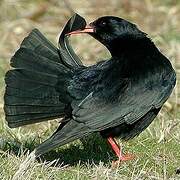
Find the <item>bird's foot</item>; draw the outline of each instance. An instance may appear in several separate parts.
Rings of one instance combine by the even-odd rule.
[[[118,145],[114,139],[115,138],[109,137],[108,140],[108,142],[111,146],[113,150],[118,158],[118,160],[112,162],[112,167],[117,167],[119,166],[121,162],[126,161],[133,160],[135,157],[135,155],[127,153],[128,154],[124,154],[123,155],[122,150],[119,145]]]
[[[122,154],[120,158],[118,159],[121,161],[127,161],[132,160],[136,157],[135,156],[134,154],[126,153],[127,154]]]
[[[136,155],[132,154],[126,153],[128,154],[124,154],[120,156],[118,160],[112,161],[112,167],[115,168],[119,167],[122,162],[132,160],[136,157],[134,156]]]

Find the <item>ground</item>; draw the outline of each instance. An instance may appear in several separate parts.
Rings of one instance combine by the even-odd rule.
[[[4,75],[9,68],[9,62],[10,58],[18,48],[19,44],[23,39],[33,28],[37,28],[43,33],[56,45],[59,34],[63,26],[74,11],[82,15],[89,22],[103,15],[113,15],[125,18],[133,22],[149,35],[162,52],[170,59],[176,71],[179,82],[180,64],[180,1],[176,0],[138,0],[134,1],[128,0],[109,0],[100,1],[94,0],[89,1],[81,0],[73,1],[61,0],[63,1],[53,0],[46,1],[40,0],[31,0],[27,1],[23,0],[0,0],[0,88],[0,163],[0,179],[6,180],[11,179],[23,161],[27,156],[37,145],[50,136],[58,125],[58,120],[24,127],[15,129],[9,129],[4,119],[3,109]],[[48,153],[33,163],[26,173],[18,179],[41,179],[45,180],[68,179],[108,179],[112,180],[116,179],[129,180],[149,179],[156,180],[167,179],[176,180],[180,179],[180,114],[179,108],[180,104],[180,98],[179,85],[177,81],[176,87],[171,96],[153,123],[138,137],[128,142],[122,142],[118,140],[123,146],[124,151],[136,154],[136,158],[132,161],[120,164],[118,168],[111,167],[111,162],[116,159],[110,148],[102,138],[97,134],[74,142],[54,150]],[[80,35],[72,38],[72,43],[77,52],[82,58],[84,63],[88,65],[100,60],[107,58],[109,55],[105,48],[87,35]]]

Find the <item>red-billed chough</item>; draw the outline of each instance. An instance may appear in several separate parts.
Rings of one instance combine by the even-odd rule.
[[[113,149],[120,160],[127,160],[133,157],[121,154],[120,148],[114,140],[114,136],[122,139],[127,140],[139,135],[145,129],[146,129],[157,115],[163,105],[170,95],[176,83],[176,76],[170,62],[157,48],[147,34],[138,29],[137,26],[123,19],[117,17],[109,16],[102,17],[86,26],[85,20],[76,14],[67,24],[60,38],[59,49],[53,46],[38,30],[34,30],[23,42],[20,48],[11,59],[11,65],[14,69],[6,73],[5,109],[6,119],[10,127],[16,127],[51,119],[58,117],[64,117],[56,132],[47,140],[38,146],[34,155],[39,156],[52,149],[70,142],[77,139],[99,131],[103,138],[107,138]],[[78,58],[68,43],[68,36],[80,33],[88,33],[107,47],[110,52],[112,57],[110,59],[101,61],[86,68]]]

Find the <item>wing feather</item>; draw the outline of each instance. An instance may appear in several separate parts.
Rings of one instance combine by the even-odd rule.
[[[128,85],[126,83],[126,89],[117,97],[115,102],[104,101],[99,94],[99,92],[92,92],[85,97],[77,106],[75,102],[75,107],[73,107],[73,117],[75,121],[83,123],[93,131],[105,130],[104,129],[117,126],[123,123],[132,124],[136,122],[150,111],[154,109],[157,109],[161,107],[167,99],[171,93],[174,86],[175,77],[173,73],[168,78],[169,83],[164,84],[163,80],[159,81],[157,79],[157,83],[153,84],[153,88],[151,88],[151,82],[145,82],[142,80],[138,82],[126,81]]]

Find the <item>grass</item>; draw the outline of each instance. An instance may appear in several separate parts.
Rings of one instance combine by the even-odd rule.
[[[0,45],[0,120],[0,179],[7,180],[11,179],[21,164],[32,150],[39,144],[50,136],[58,125],[58,121],[44,123],[13,129],[8,128],[4,119],[3,109],[4,75],[9,68],[9,60],[18,47],[19,44],[29,31],[35,27],[41,30],[50,40],[56,44],[60,30],[64,24],[71,15],[71,9],[73,9],[90,21],[102,15],[114,15],[126,18],[138,24],[140,28],[147,32],[156,44],[165,55],[170,58],[172,63],[176,70],[179,82],[180,64],[180,5],[179,1],[173,0],[147,0],[143,1],[139,0],[135,1],[126,0],[98,1],[93,0],[89,1],[82,0],[76,1],[63,1],[51,0],[47,1],[43,0],[32,0],[28,1],[18,0],[2,0],[0,3],[0,34],[1,36]],[[136,157],[135,160],[121,164],[118,168],[112,168],[111,163],[115,158],[111,150],[104,140],[97,134],[74,142],[54,150],[46,154],[36,161],[20,179],[47,179],[51,180],[58,179],[100,179],[144,180],[146,179],[159,180],[163,179],[178,180],[180,177],[176,172],[180,167],[180,113],[179,109],[180,105],[180,99],[179,84],[178,82],[172,95],[154,122],[138,137],[128,142],[123,142],[119,141],[123,146],[125,152],[135,153]],[[86,64],[91,64],[99,60],[99,57],[107,58],[109,55],[104,47],[85,34],[82,39],[80,36],[72,38],[72,43],[77,53],[81,56]]]

